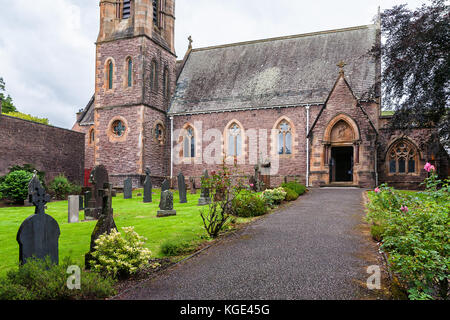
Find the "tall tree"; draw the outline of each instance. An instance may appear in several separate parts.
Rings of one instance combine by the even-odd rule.
[[[2,101],[2,113],[4,113],[17,112],[17,108],[14,105],[10,96],[5,97],[5,83],[2,77],[0,77],[0,98]]]
[[[384,11],[381,15],[382,34],[385,41],[380,50],[375,51],[382,53],[382,60],[384,68],[382,75],[383,79],[383,105],[392,110],[396,110],[392,123],[398,128],[410,128],[420,126],[424,127],[437,126],[441,140],[445,145],[450,146],[450,106],[449,102],[450,86],[450,18],[448,1],[442,0],[431,0],[414,10],[407,9],[406,4],[395,6],[391,9]]]

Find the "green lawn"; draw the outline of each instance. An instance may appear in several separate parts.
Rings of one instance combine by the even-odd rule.
[[[174,208],[177,212],[177,216],[162,218],[155,218],[159,208],[160,190],[154,190],[153,203],[143,204],[143,196],[137,197],[138,192],[143,194],[142,190],[135,190],[133,194],[133,199],[123,200],[123,194],[119,194],[113,199],[114,219],[120,232],[122,227],[134,226],[137,233],[147,238],[146,246],[152,251],[152,257],[161,257],[159,250],[162,243],[167,240],[173,240],[183,242],[201,242],[208,236],[204,229],[198,206],[197,205],[199,194],[195,195],[188,194],[188,204],[179,204],[178,192],[174,192]],[[96,222],[82,222],[75,224],[68,224],[68,201],[63,201],[48,203],[46,213],[55,218],[59,224],[61,231],[59,243],[59,250],[60,260],[66,256],[71,256],[80,266],[84,266],[84,255],[89,251],[90,237]],[[0,276],[4,276],[8,270],[18,265],[19,255],[19,247],[15,237],[23,220],[34,213],[34,207],[12,207],[10,208],[0,208]],[[80,211],[80,221],[84,218],[84,212]],[[238,222],[245,221],[250,219],[239,219]]]

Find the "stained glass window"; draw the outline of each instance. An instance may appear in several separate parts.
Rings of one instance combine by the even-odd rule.
[[[114,72],[113,62],[111,61],[109,61],[108,68],[108,88],[111,89],[112,89],[113,85],[113,70]]]
[[[132,60],[130,57],[128,60],[128,87],[131,87],[132,85],[132,73],[133,65]]]
[[[126,128],[121,120],[116,120],[113,124],[112,128],[115,135],[119,137],[123,136],[126,130]]]

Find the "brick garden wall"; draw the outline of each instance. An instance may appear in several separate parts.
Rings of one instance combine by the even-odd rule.
[[[39,171],[45,171],[47,182],[59,174],[63,173],[70,181],[83,184],[85,153],[85,138],[84,134],[73,131],[45,125],[3,115],[0,115],[0,175],[8,174],[8,168],[14,165],[33,164]]]

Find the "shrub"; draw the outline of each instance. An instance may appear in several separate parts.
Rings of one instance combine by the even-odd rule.
[[[194,249],[192,245],[186,242],[182,242],[174,240],[167,240],[161,245],[160,252],[160,253],[166,256],[178,256],[192,252]]]
[[[373,223],[372,230],[372,235],[379,238],[382,242],[381,248],[388,253],[388,260],[392,269],[399,277],[400,282],[407,288],[410,299],[432,299],[438,297],[446,299],[448,295],[448,280],[450,276],[449,268],[450,262],[450,231],[448,227],[450,223],[450,210],[449,181],[443,182],[437,179],[437,175],[432,171],[430,177],[425,180],[426,190],[418,193],[403,193],[383,185],[376,189],[374,194],[371,194],[371,201],[368,205],[368,220]]]
[[[144,247],[144,243],[147,239],[138,235],[134,230],[134,227],[125,227],[127,228],[122,228],[124,232],[124,237],[118,231],[114,230],[108,235],[108,234],[101,235],[95,242],[95,250],[92,254],[93,259],[92,267],[94,271],[107,274],[115,278],[128,276],[135,273],[140,269],[149,265],[149,261],[151,254],[150,250]]]
[[[281,204],[282,201],[285,200],[287,194],[285,190],[281,187],[274,189],[268,189],[264,191],[261,195],[261,197],[265,202],[268,205],[272,207],[275,205]]]
[[[307,190],[306,186],[303,185],[295,181],[290,181],[292,182],[284,183],[283,182],[282,187],[286,189],[290,189],[296,192],[299,196],[303,195],[306,191]]]
[[[244,191],[232,200],[232,213],[234,216],[247,218],[250,217],[254,217],[263,215],[267,213],[268,209],[265,202],[262,198],[255,194],[249,191]]]
[[[8,174],[0,185],[0,192],[4,197],[17,203],[23,204],[25,199],[27,199],[28,195],[28,185],[33,176],[30,172],[21,170],[19,171],[14,171]]]
[[[81,193],[81,187],[71,183],[68,180],[63,174],[60,174],[51,181],[48,188],[50,192],[56,199],[61,200],[66,200],[70,194],[77,194]]]
[[[5,113],[5,115],[9,116],[26,120],[43,124],[48,125],[50,125],[49,120],[46,118],[41,118],[33,116],[29,114],[25,114],[20,112],[8,112],[10,113]]]
[[[293,190],[289,188],[285,188],[284,186],[284,190],[287,192],[285,200],[288,201],[294,201],[298,199],[300,195],[296,192]]]
[[[30,259],[25,265],[21,266],[16,270],[10,270],[5,278],[0,279],[0,300],[51,300],[74,299],[78,300],[85,299],[97,299],[106,298],[115,294],[114,286],[114,281],[110,278],[104,278],[94,272],[90,272],[82,271],[80,279],[81,283],[80,290],[70,290],[67,286],[67,280],[70,275],[67,272],[68,267],[75,264],[68,258],[64,259],[63,263],[59,265],[54,265],[48,257],[46,260],[34,259]]]

